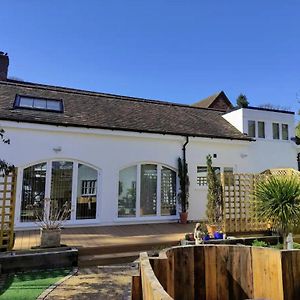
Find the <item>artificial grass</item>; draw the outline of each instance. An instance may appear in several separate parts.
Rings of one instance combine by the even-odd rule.
[[[55,283],[70,273],[70,269],[56,269],[54,270],[46,270],[27,272],[8,275],[3,286],[1,287],[0,294],[0,300],[34,300],[45,290],[51,285]]]

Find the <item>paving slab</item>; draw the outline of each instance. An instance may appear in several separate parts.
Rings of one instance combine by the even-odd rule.
[[[43,299],[48,300],[89,300],[111,300],[109,299],[120,300],[131,299],[131,276],[138,274],[138,268],[136,263],[130,263],[132,264],[119,265],[103,266],[79,269],[78,272],[58,286]]]

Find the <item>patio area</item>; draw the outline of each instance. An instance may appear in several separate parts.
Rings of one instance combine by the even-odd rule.
[[[65,228],[62,231],[62,239],[61,243],[70,246],[83,249],[83,248],[114,247],[128,245],[155,244],[159,244],[163,245],[178,241],[183,238],[185,233],[193,231],[195,224],[162,223],[160,224],[150,224],[130,225],[108,226]],[[26,250],[39,245],[40,239],[38,230],[26,230],[22,231],[16,231],[15,244],[13,250]]]

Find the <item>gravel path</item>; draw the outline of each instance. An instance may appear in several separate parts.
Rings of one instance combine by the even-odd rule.
[[[138,269],[136,264],[128,264],[124,265],[119,265],[103,266],[79,269],[77,273],[57,287],[44,299],[47,300],[64,300],[68,299],[92,300],[107,300],[111,299],[116,300],[130,299],[131,293],[131,276],[138,273]]]

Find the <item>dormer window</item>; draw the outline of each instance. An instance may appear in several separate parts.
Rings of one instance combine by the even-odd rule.
[[[24,108],[38,110],[43,110],[57,112],[63,112],[63,105],[62,100],[39,98],[27,96],[22,96],[18,95],[15,102],[14,107],[17,108]]]

